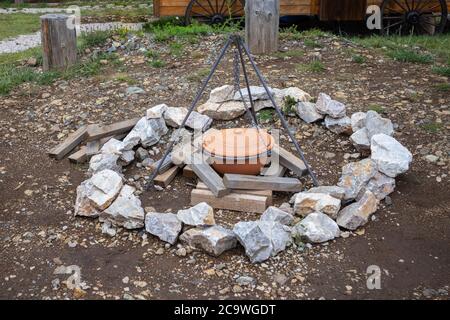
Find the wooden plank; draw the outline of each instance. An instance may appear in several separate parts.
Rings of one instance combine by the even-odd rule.
[[[159,171],[159,174],[163,174],[164,173],[174,166],[174,164],[172,161],[170,153],[166,158],[164,163],[161,167]],[[153,170],[156,170],[159,164],[162,160],[162,158],[151,165],[150,164],[150,168]]]
[[[226,187],[232,189],[257,190],[270,190],[275,191],[294,192],[298,192],[302,190],[302,184],[297,178],[275,177],[257,176],[234,174],[225,174],[223,180]]]
[[[86,145],[86,155],[89,157],[97,154],[99,151],[101,147],[100,142],[100,140],[97,140],[93,141],[88,141]]]
[[[87,137],[88,133],[88,126],[84,125],[85,126],[82,126],[68,137],[65,141],[52,149],[48,152],[49,156],[58,159],[56,160],[60,160],[77,146]]]
[[[248,194],[231,193],[220,198],[215,197],[213,193],[209,190],[193,189],[191,193],[191,205],[195,205],[202,202],[206,202],[214,208],[219,209],[223,209],[242,212],[251,212],[262,213],[266,210],[269,205],[268,198],[264,196],[260,196]]]
[[[104,126],[92,125],[89,128],[89,135],[86,141],[92,141],[100,139],[106,137],[121,134],[130,131],[136,124],[141,118],[134,118],[136,119],[131,119],[119,122]]]
[[[279,19],[279,0],[267,0],[263,3],[259,0],[246,0],[245,11],[245,41],[249,48],[252,54],[269,54],[278,51]]]
[[[268,205],[272,205],[273,201],[273,192],[270,190],[250,190],[235,189],[231,190],[231,193],[245,194],[249,194],[254,195],[268,197],[267,201]],[[203,182],[199,181],[196,186],[196,189],[205,190],[209,190],[208,188]]]
[[[278,177],[283,177],[285,174],[287,169],[283,166],[282,165],[278,165],[277,169],[275,171],[271,169],[269,170],[270,167],[264,168],[261,173],[264,176],[266,176],[271,177],[269,176]],[[274,171],[273,173],[271,172]]]
[[[209,164],[205,163],[201,163],[198,161],[194,161],[190,165],[192,169],[195,173],[208,187],[213,193],[217,197],[221,197],[225,195],[230,193],[230,190],[226,188],[223,182],[221,177],[213,170]]]
[[[173,180],[176,176],[180,168],[178,166],[174,166],[162,174],[159,175],[155,177],[154,182],[157,185],[159,185],[163,187],[167,187]]]
[[[69,156],[68,158],[70,162],[79,164],[87,161],[88,157],[86,153],[86,146],[81,146],[79,150]]]
[[[281,147],[276,146],[272,151],[274,155],[278,154],[279,158],[279,163],[283,166],[290,170],[295,174],[300,177],[306,174],[307,172],[306,166],[305,166],[304,162],[293,154]]]
[[[197,177],[195,173],[189,165],[185,165],[187,166],[184,166],[183,171],[183,176],[189,178],[195,178]]]

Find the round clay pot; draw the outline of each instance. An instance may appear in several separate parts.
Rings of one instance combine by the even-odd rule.
[[[212,130],[204,135],[202,144],[204,152],[211,157],[213,167],[219,174],[232,173],[237,174],[256,175],[260,174],[261,170],[269,161],[270,154],[273,147],[274,141],[271,135],[265,129],[247,128],[233,128],[235,129]]]

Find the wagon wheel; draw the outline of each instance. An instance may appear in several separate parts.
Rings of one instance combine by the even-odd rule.
[[[412,34],[421,35],[433,35],[443,32],[447,19],[447,7],[446,0],[384,0],[381,8],[382,18],[382,26],[381,31],[383,35],[408,35]]]
[[[212,24],[219,24],[228,21],[237,20],[244,15],[245,0],[191,0],[187,7],[185,15],[185,22],[187,25],[192,23],[193,20],[203,23]]]

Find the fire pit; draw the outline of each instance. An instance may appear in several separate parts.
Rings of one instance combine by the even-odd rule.
[[[269,159],[274,142],[273,138],[266,130],[253,128],[232,128],[234,129],[213,130],[204,135],[202,144],[204,152],[212,158],[212,165],[215,170],[221,174],[232,173],[237,174],[258,175],[263,167],[269,162]]]

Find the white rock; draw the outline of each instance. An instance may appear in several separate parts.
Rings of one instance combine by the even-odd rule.
[[[337,224],[342,227],[350,230],[354,230],[368,222],[370,215],[377,211],[378,201],[373,193],[369,191],[366,191],[359,201],[352,204],[346,207],[340,211],[336,220]]]
[[[321,212],[326,214],[334,218],[337,214],[340,208],[341,204],[340,200],[331,196],[327,194],[321,193],[316,193],[302,192],[295,195],[294,210],[294,214],[301,216],[306,216],[313,212]]]
[[[311,123],[315,122],[324,118],[324,115],[318,113],[315,107],[314,103],[308,102],[299,102],[296,106],[296,112],[299,117],[304,121],[307,123]]]
[[[290,228],[277,222],[269,221],[252,221],[250,222],[239,222],[234,226],[233,231],[244,248],[247,255],[252,263],[262,262],[284,250],[291,243]]]
[[[281,94],[285,97],[289,96],[289,97],[293,98],[296,102],[307,102],[311,101],[312,97],[306,92],[296,87],[290,87],[281,90]]]
[[[89,168],[88,170],[90,174],[95,174],[103,170],[107,169],[120,173],[122,172],[122,168],[117,162],[119,158],[119,155],[113,154],[109,154],[99,153],[101,154],[94,155],[90,160],[89,164]]]
[[[374,111],[368,111],[366,115],[365,124],[365,126],[367,129],[368,138],[371,139],[374,135],[379,134],[385,134],[389,136],[392,136],[394,132],[393,124],[392,123],[389,119],[383,118],[376,112]]]
[[[77,195],[75,204],[74,213],[76,216],[95,217],[99,216],[100,212],[89,199],[88,197],[93,191],[93,185],[90,179],[89,179],[82,182],[77,188]]]
[[[318,99],[316,103],[316,110],[320,113],[335,118],[342,118],[346,116],[346,107],[344,104],[334,100],[328,95],[324,93],[320,93]]]
[[[245,113],[245,108],[243,102],[235,101],[230,101],[219,104],[217,103],[206,102],[198,107],[198,112],[202,114],[206,115],[215,120],[231,120],[237,118],[241,116]]]
[[[350,140],[356,149],[360,152],[364,152],[370,150],[370,140],[368,136],[367,128],[364,127],[355,132],[350,136]]]
[[[118,140],[114,138],[111,138],[104,144],[100,150],[100,153],[107,154],[109,154],[122,155],[123,149],[123,142]]]
[[[123,185],[122,178],[117,172],[110,170],[106,169],[95,174],[90,178],[90,182],[92,183],[92,187],[89,192],[87,196],[88,198],[97,209],[101,210],[105,210],[115,199],[119,193]]]
[[[158,237],[160,239],[173,245],[177,240],[179,234],[182,228],[182,223],[178,219],[176,215],[171,213],[148,213],[145,218],[145,228],[147,232]]]
[[[193,111],[186,122],[186,126],[191,128],[195,130],[205,131],[210,128],[210,127],[212,123],[213,119],[206,115],[201,114],[195,111]]]
[[[313,187],[306,192],[311,193],[320,193],[327,194],[331,196],[340,200],[344,199],[345,193],[345,189],[341,187],[337,186],[321,186],[317,187]]]
[[[194,226],[210,226],[215,224],[214,211],[212,207],[205,202],[202,202],[188,209],[184,210],[179,210],[177,214],[177,218],[182,222],[187,225]]]
[[[371,191],[379,201],[383,200],[387,196],[393,192],[395,188],[395,179],[387,176],[383,173],[377,172],[375,175],[360,192],[357,199],[361,198],[367,190]]]
[[[234,94],[234,87],[231,85],[223,85],[225,86],[218,87],[212,90],[210,94],[209,101],[209,102],[216,103],[220,103],[228,101],[233,100]]]
[[[168,131],[167,127],[163,118],[153,119],[147,119],[144,117],[139,120],[135,126],[130,132],[123,140],[124,147],[122,148],[125,150],[130,150],[140,143],[145,147],[151,146],[159,142],[162,136],[166,134]]]
[[[273,221],[278,222],[284,225],[289,225],[293,222],[294,218],[292,215],[276,207],[273,206],[269,206],[262,215],[260,219],[262,221]]]
[[[329,241],[339,236],[340,234],[339,226],[337,225],[335,221],[325,214],[318,212],[313,212],[294,226],[292,233],[294,238],[301,240],[306,239],[307,242],[318,243]]]
[[[129,165],[134,159],[135,152],[133,150],[129,150],[127,151],[123,151],[121,157],[120,155],[119,161],[120,165],[125,166]]]
[[[114,237],[116,235],[117,231],[112,226],[110,221],[106,221],[102,224],[101,231],[102,229],[102,234],[106,234],[112,237]]]
[[[269,99],[269,97],[264,87],[260,86],[250,86],[250,91],[252,98],[252,100],[264,100]],[[241,88],[242,95],[245,101],[250,101],[250,100],[247,88]],[[238,101],[242,101],[242,99],[239,92],[235,92],[234,96],[234,100]],[[272,88],[268,88],[270,93],[273,95],[274,94],[274,90]]]
[[[326,115],[324,124],[329,130],[336,134],[346,134],[350,135],[352,131],[351,126],[351,121],[349,117],[335,118]]]
[[[135,189],[134,187],[128,185],[124,185],[118,196],[114,202],[100,214],[100,221],[110,221],[114,225],[122,226],[127,229],[135,229],[144,227],[144,211],[142,207],[140,199],[134,195]]]
[[[188,109],[183,107],[168,107],[164,113],[164,118],[166,122],[167,125],[174,128],[179,128],[182,123],[188,112]]]
[[[186,242],[190,246],[194,248],[201,249],[214,256],[218,256],[225,251],[236,247],[237,241],[236,237],[232,231],[228,229],[224,228],[220,226],[210,226],[212,227],[200,228],[192,228],[185,232],[180,236],[180,240]]]
[[[160,104],[148,109],[146,112],[146,118],[149,119],[155,119],[162,118],[164,114],[168,107],[166,104]]]
[[[374,177],[377,172],[377,166],[375,162],[370,159],[364,159],[357,162],[350,163],[346,165],[342,168],[342,174],[337,185],[345,189],[345,193],[344,200],[351,200],[355,199],[360,192],[367,184],[370,179]]]
[[[412,161],[412,153],[395,139],[385,134],[377,134],[372,137],[371,142],[371,158],[377,165],[379,171],[389,176],[394,178],[398,175],[407,171]]]
[[[353,114],[352,113],[351,120],[352,131],[355,132],[365,127],[365,125],[366,113],[362,112],[357,112]]]

